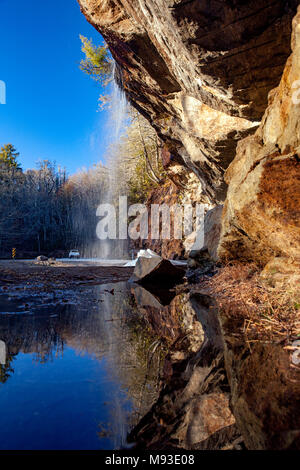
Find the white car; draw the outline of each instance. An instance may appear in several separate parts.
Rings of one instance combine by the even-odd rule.
[[[76,258],[76,259],[80,258],[80,254],[78,250],[71,250],[69,253],[69,258]]]

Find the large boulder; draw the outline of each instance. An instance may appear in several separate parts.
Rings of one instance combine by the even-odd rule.
[[[144,284],[157,284],[163,286],[167,286],[172,285],[181,280],[185,273],[185,268],[181,266],[175,266],[169,261],[158,256],[151,257],[149,258],[141,256],[137,260],[133,275],[130,280],[133,282]]]
[[[299,258],[300,254],[300,105],[298,104],[300,68],[300,8],[293,22],[292,47],[293,52],[287,62],[279,87],[272,91],[269,96],[269,104],[260,126],[254,136],[248,137],[239,143],[236,157],[226,172],[225,179],[229,186],[227,198],[224,208],[221,239],[218,254],[223,260],[239,258],[250,259],[266,264],[274,255]]]

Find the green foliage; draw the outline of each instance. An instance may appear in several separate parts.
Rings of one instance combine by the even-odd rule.
[[[136,163],[134,170],[134,174],[132,178],[128,182],[128,186],[129,192],[128,196],[131,204],[140,203],[144,203],[147,199],[150,193],[158,183],[155,184],[150,178],[147,169],[147,163],[145,158],[143,154],[141,154]]]
[[[127,132],[128,138],[128,151],[130,155],[132,169],[130,178],[128,180],[129,199],[131,203],[145,203],[151,192],[155,187],[159,186],[166,177],[160,157],[159,152],[159,144],[158,139],[154,130],[146,120],[136,112],[132,110],[132,120]]]
[[[92,43],[92,40],[88,40],[85,36],[80,35],[82,46],[81,50],[85,55],[85,59],[82,60],[80,64],[80,69],[87,74],[94,80],[99,83],[102,87],[106,87],[110,83],[112,79],[113,62],[109,55],[109,51],[106,46],[97,46]],[[107,95],[100,95],[99,101],[104,105],[107,100]]]
[[[22,169],[17,161],[17,158],[19,155],[15,148],[12,144],[5,144],[0,150],[0,164],[4,164],[10,168],[11,168]]]

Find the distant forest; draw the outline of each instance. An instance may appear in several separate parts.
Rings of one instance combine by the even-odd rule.
[[[65,251],[73,247],[81,249],[86,244],[95,240],[96,214],[96,209],[107,190],[107,169],[101,165],[95,165],[91,170],[79,172],[75,175],[68,178],[65,170],[46,160],[38,163],[37,168],[23,171],[18,161],[19,154],[11,143],[0,148],[0,257],[6,257],[10,256],[12,248],[17,248],[17,256],[30,256],[30,252],[51,254],[51,252],[60,250]]]
[[[129,203],[144,203],[152,190],[166,178],[159,157],[159,143],[155,132],[146,120],[134,110],[128,107],[128,123],[120,139],[109,147],[106,157],[107,167],[99,163],[88,169],[81,170],[70,176],[66,175],[66,170],[47,160],[40,161],[35,169],[23,170],[19,162],[19,154],[12,144],[4,145],[0,150],[0,257],[4,258],[11,257],[12,248],[17,248],[17,257],[31,257],[40,254],[52,255],[56,257],[66,256],[69,249],[78,249],[83,256],[90,257],[95,256],[95,246],[99,245],[96,235],[97,218],[96,211],[99,204],[105,202],[117,202],[119,195],[128,195]]]

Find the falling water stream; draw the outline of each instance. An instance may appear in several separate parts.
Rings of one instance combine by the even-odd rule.
[[[111,84],[110,103],[110,116],[108,125],[109,129],[108,133],[110,138],[110,146],[116,146],[122,137],[128,118],[128,105],[125,94],[117,83],[115,78]],[[85,247],[83,251],[85,256],[87,253],[89,257],[103,259],[121,259],[128,258],[128,250],[127,241],[120,240],[118,238],[115,240],[108,239],[104,240],[97,240],[96,242]],[[109,169],[108,176],[108,189],[102,200],[98,203],[112,204],[118,210],[117,204],[119,195],[118,191],[119,185],[117,178],[117,161],[113,158],[109,158],[107,165]],[[116,65],[114,61],[112,76],[116,77]]]

